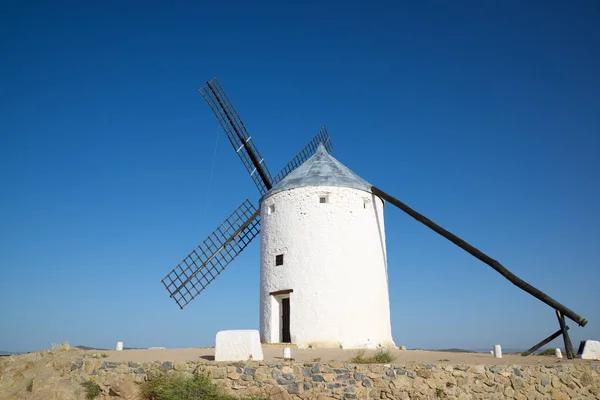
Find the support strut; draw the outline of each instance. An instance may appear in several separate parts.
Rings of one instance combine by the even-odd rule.
[[[392,196],[373,186],[371,190],[373,194],[394,205],[415,219],[477,258],[491,267],[516,286],[542,301],[554,309],[571,319],[579,325],[583,327],[587,324],[587,320],[552,298],[515,275],[498,262],[463,240],[440,226]]]

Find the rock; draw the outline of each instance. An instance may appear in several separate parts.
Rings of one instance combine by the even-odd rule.
[[[224,379],[227,377],[227,373],[226,368],[222,367],[217,367],[213,369],[212,368],[210,376],[214,379]]]
[[[227,374],[227,378],[232,379],[230,380],[235,380],[239,379],[241,375],[239,373],[235,372],[230,372]]]
[[[418,372],[417,370],[417,375],[422,378],[424,379],[428,379],[432,377],[432,372],[429,370],[419,370]]]
[[[502,371],[503,371],[504,367],[500,365],[493,365],[488,367],[489,370],[494,373],[498,373]]]
[[[160,371],[165,372],[169,371],[174,369],[173,364],[170,362],[166,361],[164,362],[163,362],[159,368]]]
[[[215,361],[241,361],[250,359],[258,361],[263,360],[263,356],[259,333],[257,330],[228,330],[224,331],[219,331],[216,336],[215,357]]]
[[[325,394],[320,394],[317,396],[317,400],[337,400],[336,398],[324,395]]]
[[[285,389],[276,386],[271,388],[268,392],[268,398],[271,400],[291,400],[292,398],[290,394]]]
[[[581,375],[580,380],[581,384],[584,386],[588,386],[592,384],[593,382],[593,380],[591,374],[587,372],[585,372]]]
[[[331,373],[325,373],[321,375],[323,376],[323,377],[326,382],[330,382],[334,381],[335,377],[335,375]]]
[[[541,385],[543,386],[547,386],[551,385],[551,381],[547,378],[542,378],[541,381]]]
[[[295,383],[294,383],[287,385],[287,390],[289,394],[299,394],[299,385]]]
[[[254,374],[254,378],[256,382],[264,382],[266,381],[268,377],[265,373],[261,372],[257,372]]]
[[[285,377],[280,377],[276,379],[277,384],[282,385],[286,385],[294,383],[293,378],[292,380],[284,378]]]
[[[83,360],[81,359],[79,359],[71,365],[71,371],[73,371],[77,369],[81,369],[83,365]]]
[[[553,389],[552,392],[552,398],[555,400],[571,400],[571,398],[566,394],[562,392],[555,389]]]
[[[126,381],[122,381],[112,385],[109,389],[109,395],[113,397],[119,397],[125,399],[134,399],[138,397],[138,387],[135,383]]]
[[[383,388],[387,387],[387,385],[386,383],[383,379],[379,378],[374,378],[372,381],[374,386],[378,388]]]
[[[271,372],[271,377],[275,379],[281,376],[282,374],[282,372],[278,369],[273,369]]]
[[[285,373],[287,374],[282,374],[282,377],[285,379],[292,381],[294,381],[295,378],[293,374],[289,374]]]

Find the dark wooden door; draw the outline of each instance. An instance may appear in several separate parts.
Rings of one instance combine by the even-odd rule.
[[[289,298],[283,298],[282,301],[282,343],[291,343],[290,328],[290,303]]]

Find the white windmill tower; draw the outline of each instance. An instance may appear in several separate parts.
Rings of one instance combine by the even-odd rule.
[[[313,346],[354,348],[393,345],[390,326],[386,252],[383,213],[383,200],[398,208],[491,267],[515,285],[555,309],[561,329],[524,353],[532,352],[562,334],[569,359],[575,356],[565,322],[565,316],[585,327],[587,320],[541,291],[516,276],[495,260],[387,193],[363,180],[328,154],[333,147],[324,126],[306,147],[273,178],[254,144],[241,119],[217,80],[213,79],[199,90],[213,110],[233,147],[262,195],[259,210],[247,199],[211,234],[161,281],[180,308],[184,307],[212,282],[224,269],[259,233],[262,218],[260,309],[260,324],[263,343],[290,342],[302,347]]]
[[[262,197],[260,204],[261,220],[261,255],[260,314],[261,340],[265,343],[290,342],[302,347],[374,348],[378,346],[394,346],[391,333],[383,210],[384,201],[371,193],[371,185],[355,174],[328,153],[323,145],[319,145],[317,152],[303,164],[284,178]]]

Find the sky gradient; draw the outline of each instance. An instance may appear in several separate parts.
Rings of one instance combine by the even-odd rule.
[[[340,2],[264,3],[230,2],[162,4],[158,2],[13,2],[5,3],[0,18],[0,242],[0,350],[31,352],[58,342],[112,348],[118,340],[129,346],[194,347],[212,345],[217,330],[258,328],[259,240],[254,241],[203,294],[181,312],[159,281],[246,198],[256,202],[260,196],[197,88],[216,75],[239,112],[272,173],[276,173],[326,124],[335,146],[333,155],[361,177],[398,198],[504,264],[510,270],[591,321],[584,329],[569,321],[574,346],[582,339],[600,339],[600,210],[600,28],[600,5],[595,1],[503,2]],[[495,271],[389,205],[385,210],[392,326],[395,343],[412,348],[489,348],[498,343],[511,348],[527,348],[559,328],[552,309],[504,280]]]

